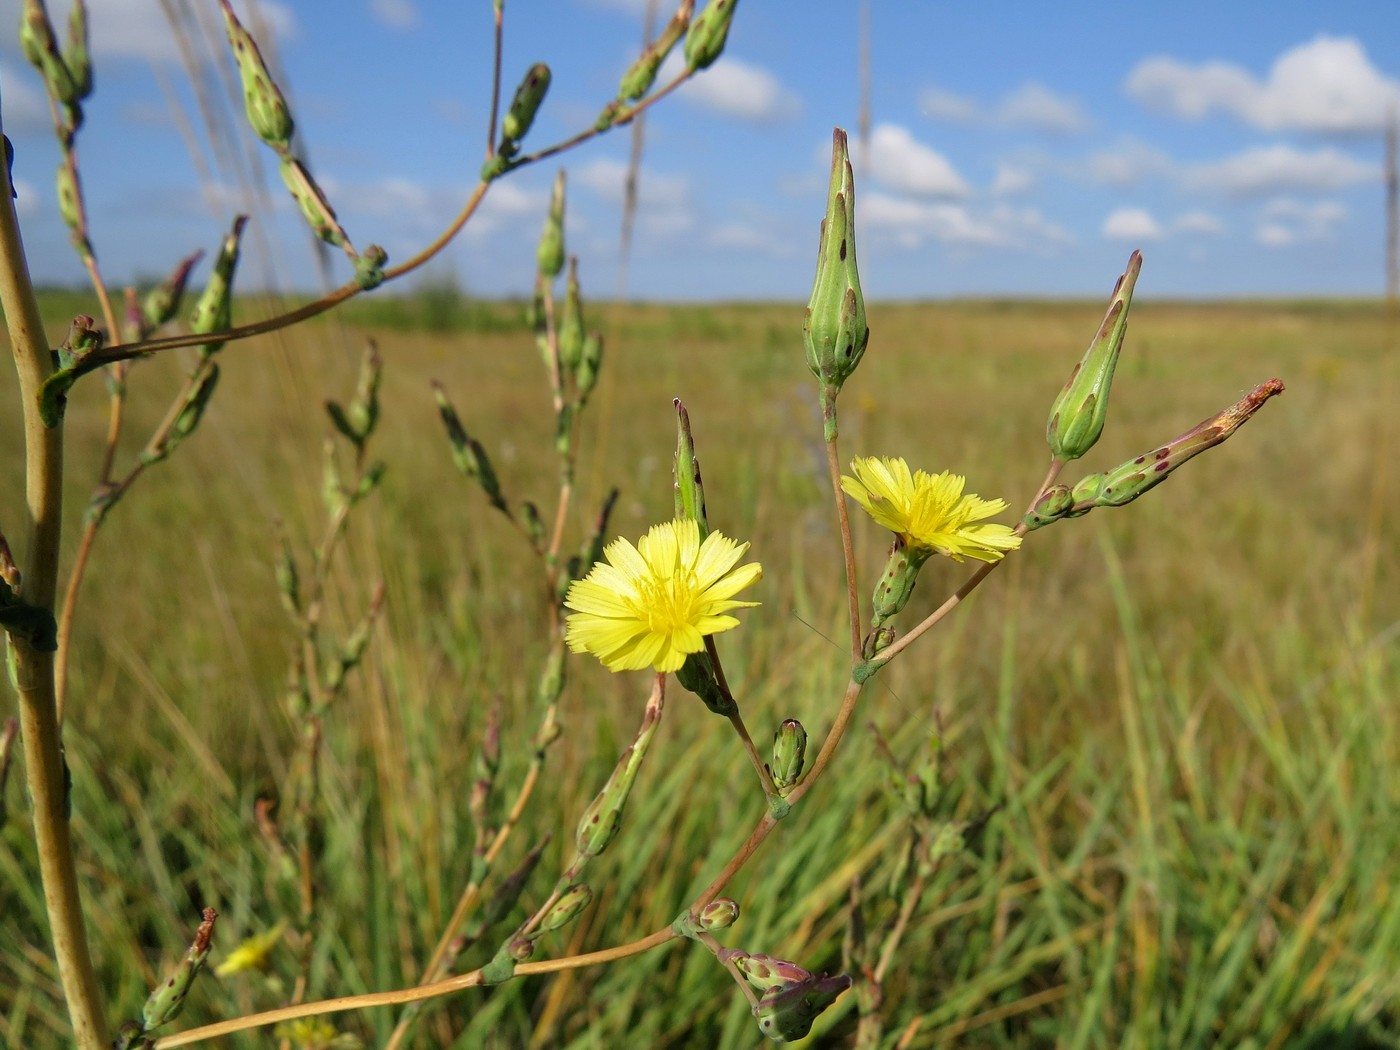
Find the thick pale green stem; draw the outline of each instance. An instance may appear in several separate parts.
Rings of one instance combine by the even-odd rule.
[[[108,1045],[104,1018],[86,937],[69,828],[64,766],[56,709],[54,653],[36,651],[22,639],[10,637],[19,693],[20,717],[27,783],[32,805],[36,844],[53,948],[72,1023],[74,1045],[83,1050],[100,1050]],[[18,375],[25,431],[26,465],[27,542],[21,566],[23,601],[52,611],[56,595],[61,527],[62,427],[46,428],[39,416],[39,389],[54,367],[34,295],[7,178],[0,187],[0,297]]]

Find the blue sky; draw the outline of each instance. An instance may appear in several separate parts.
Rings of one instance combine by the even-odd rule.
[[[1163,296],[1379,295],[1383,279],[1382,129],[1388,108],[1400,103],[1400,5],[1393,0],[1139,4],[1075,2],[978,4],[872,0],[873,132],[857,174],[859,258],[867,297],[926,298],[968,295],[1105,296],[1133,247],[1146,255],[1140,293]],[[834,124],[855,130],[858,109],[857,0],[741,0],[725,58],[649,115],[639,217],[626,293],[651,299],[807,298]],[[274,47],[305,154],[356,243],[380,242],[398,259],[427,243],[470,191],[482,158],[490,71],[490,4],[419,0],[351,0],[320,4],[261,1],[252,8],[275,33]],[[112,284],[163,273],[185,252],[214,246],[236,210],[255,212],[246,279],[308,289],[318,287],[316,260],[264,149],[213,147],[179,46],[157,0],[92,0],[97,87],[79,146],[99,261]],[[551,64],[554,85],[525,147],[536,148],[590,125],[639,47],[645,0],[507,0],[506,93],[532,61]],[[38,80],[17,51],[18,0],[0,0],[0,109],[18,153],[15,168],[31,265],[39,280],[78,283],[82,277],[51,199],[57,157]],[[524,294],[532,281],[534,247],[556,165],[545,164],[497,182],[480,216],[432,271],[480,295]],[[569,176],[568,249],[580,255],[585,293],[610,297],[619,287],[620,178],[630,146],[625,128],[563,157]],[[197,74],[217,112],[229,113],[227,62],[213,0],[184,3]],[[333,259],[333,280],[349,276],[343,258]]]

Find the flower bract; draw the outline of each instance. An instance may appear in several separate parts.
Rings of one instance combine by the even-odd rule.
[[[653,668],[659,672],[674,672],[682,666],[687,655],[704,649],[704,637],[736,627],[740,622],[728,612],[759,603],[734,600],[733,596],[762,577],[759,563],[738,564],[748,546],[711,531],[702,542],[697,521],[676,520],[653,526],[636,546],[621,537],[604,547],[605,562],[597,563],[586,577],[571,584],[564,603],[572,611],[566,626],[566,642],[574,652],[591,652],[613,671]]]
[[[842,476],[842,489],[861,505],[877,523],[897,534],[911,550],[939,553],[960,561],[967,557],[990,563],[1000,560],[1006,551],[1017,549],[1022,541],[1009,526],[982,521],[1006,509],[1004,499],[986,500],[972,494],[964,494],[965,477],[947,472],[932,475],[922,470],[912,472],[903,458],[864,457],[852,461],[853,476]]]

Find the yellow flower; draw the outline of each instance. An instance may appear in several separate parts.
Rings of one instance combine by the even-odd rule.
[[[933,475],[921,470],[912,473],[904,459],[867,457],[852,460],[853,477],[842,475],[842,488],[862,506],[877,523],[899,535],[909,549],[936,552],[960,561],[967,557],[990,563],[1000,560],[1006,551],[1018,549],[1022,540],[1006,525],[979,522],[1006,509],[1004,499],[986,500],[971,494],[964,495],[965,477],[945,472]]]
[[[713,531],[701,543],[698,524],[692,520],[677,520],[653,526],[635,547],[620,537],[603,550],[607,563],[597,563],[585,578],[572,583],[564,604],[574,611],[568,618],[566,640],[573,652],[591,652],[613,671],[653,668],[662,673],[680,669],[687,655],[704,649],[703,637],[735,628],[740,622],[726,612],[759,603],[731,600],[736,593],[760,579],[763,571],[757,562],[735,567],[748,547]]]
[[[264,970],[269,966],[271,952],[278,946],[281,941],[287,925],[286,921],[281,921],[269,930],[249,937],[235,947],[215,969],[216,976],[223,977],[246,970]]]

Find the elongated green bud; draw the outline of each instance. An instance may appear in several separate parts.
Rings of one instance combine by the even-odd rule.
[[[1065,462],[1081,457],[1096,443],[1102,431],[1107,412],[1112,381],[1127,327],[1128,314],[1135,284],[1141,269],[1142,259],[1140,252],[1134,251],[1112,294],[1108,310],[1095,338],[1051,407],[1046,435],[1053,456]]]
[[[550,207],[537,250],[537,268],[540,275],[549,280],[555,279],[562,270],[565,258],[564,224],[565,212],[565,173],[562,168],[556,175],[552,190]]]
[[[600,855],[608,846],[618,831],[626,803],[660,718],[660,707],[648,706],[640,729],[633,741],[623,753],[604,787],[587,808],[577,827],[575,847],[580,858],[590,858]]]
[[[872,598],[872,622],[869,648],[873,651],[865,653],[866,659],[872,658],[877,650],[873,644],[882,625],[901,611],[909,601],[922,565],[927,561],[931,551],[907,547],[902,539],[897,538],[892,545],[886,565],[875,587]]]
[[[92,254],[91,244],[88,238],[84,204],[74,153],[68,152],[56,171],[56,198],[61,217],[70,231],[70,240],[77,251],[86,256]]]
[[[263,141],[282,156],[289,151],[294,122],[282,94],[271,77],[256,42],[239,22],[228,0],[220,0],[226,26],[227,36],[240,74],[247,116],[251,127]]]
[[[500,153],[507,157],[514,156],[517,144],[529,131],[539,107],[548,91],[552,76],[549,66],[543,63],[537,63],[530,68],[518,87],[501,125],[503,140]]]
[[[785,795],[798,782],[804,769],[807,734],[801,723],[794,719],[786,719],[775,732],[773,745],[771,771],[774,782],[781,795]]]
[[[559,898],[546,914],[541,923],[543,931],[552,931],[560,929],[573,921],[591,901],[593,896],[592,890],[584,883],[572,887]]]
[[[582,357],[585,331],[576,256],[568,259],[568,274],[566,284],[566,294],[558,331],[558,348],[561,368],[571,376],[576,370]]]
[[[65,63],[73,80],[78,99],[83,100],[90,96],[93,88],[92,66],[90,56],[89,33],[86,3],[82,0],[74,0],[69,16],[67,44],[64,55]]]
[[[493,506],[504,513],[509,514],[509,508],[490,460],[480,442],[466,432],[440,385],[434,383],[434,394],[452,449],[454,462],[462,472],[477,481]]]
[[[603,356],[604,342],[602,333],[596,330],[587,334],[584,339],[579,364],[575,374],[575,379],[578,403],[582,408],[596,386]]]
[[[684,0],[658,38],[647,46],[621,79],[618,97],[630,100],[639,100],[650,90],[665,59],[688,26],[694,6],[694,0]]]
[[[147,294],[141,305],[141,313],[144,323],[151,331],[172,319],[177,312],[186,289],[191,271],[203,256],[203,250],[197,250],[180,262],[166,279]]]
[[[763,995],[753,1011],[760,1030],[770,1039],[776,1042],[796,1041],[808,1035],[816,1018],[852,985],[851,977],[841,974],[832,976],[812,976],[808,980],[786,987],[773,989]]]
[[[636,112],[635,107],[629,105],[620,100],[612,100],[603,107],[595,121],[594,130],[601,133],[618,126],[624,126],[632,120]]]
[[[26,0],[20,27],[21,48],[27,60],[38,69],[44,81],[47,92],[52,99],[66,107],[77,107],[81,97],[79,86],[59,50],[53,28],[42,0]]]
[[[204,964],[210,950],[217,914],[213,908],[205,908],[195,937],[184,957],[172,973],[153,990],[144,1006],[142,1014],[143,1030],[148,1032],[176,1018],[180,1012],[192,983]]]
[[[295,158],[284,156],[279,165],[279,172],[283,181],[312,230],[321,240],[352,252],[348,239],[336,216],[335,212],[314,180],[303,164]]]
[[[1094,500],[1096,507],[1119,507],[1131,502],[1165,480],[1175,470],[1191,458],[1223,442],[1260,409],[1267,400],[1284,391],[1282,380],[1271,379],[1255,389],[1234,405],[1200,423],[1171,442],[1105,473],[1103,483]]]
[[[247,215],[239,215],[235,219],[229,234],[224,239],[209,278],[190,316],[190,328],[196,334],[208,334],[227,330],[231,326],[232,286],[240,252],[241,238],[247,219]],[[201,348],[203,355],[208,356],[217,352],[224,344],[223,340],[204,344]]]
[[[699,536],[702,542],[709,532],[702,479],[688,414],[680,399],[676,398],[673,402],[678,418],[678,442],[673,464],[675,518],[681,520],[695,520],[699,527]]]
[[[684,54],[688,68],[692,71],[702,70],[713,64],[722,54],[738,0],[709,0],[706,6],[690,25],[684,48]]]
[[[823,404],[832,403],[840,389],[858,365],[870,338],[856,261],[854,180],[845,132],[840,128],[834,130],[831,173],[826,213],[822,222],[815,280],[804,319],[803,334],[808,366],[821,384]],[[824,411],[828,440],[835,437],[835,415]]]

